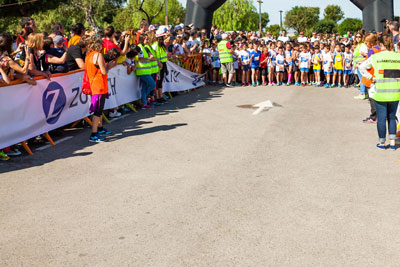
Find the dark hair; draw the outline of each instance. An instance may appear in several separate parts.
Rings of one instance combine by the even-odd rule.
[[[109,49],[105,55],[104,54],[104,59],[107,63],[111,61],[116,60],[120,55],[120,51],[116,48],[115,47],[110,49]]]
[[[56,23],[52,23],[52,33],[55,33],[57,35],[61,35],[60,29],[63,29],[63,27],[61,23],[57,22]]]
[[[318,49],[319,51],[320,48],[317,44],[314,48],[314,49]]]
[[[110,38],[112,37],[115,32],[114,28],[113,26],[108,26],[105,30],[104,32],[104,36]]]
[[[26,27],[28,28],[23,28],[21,31],[20,35],[26,40],[31,33],[33,33],[33,29],[30,27]]]
[[[43,40],[43,50],[46,50],[44,51],[51,49],[51,45],[53,44],[53,39],[50,37],[45,37]]]
[[[30,21],[33,20],[31,17],[24,17],[21,19],[20,26],[21,24],[21,28],[25,28],[25,26],[30,25]]]
[[[12,44],[13,42],[12,37],[10,34],[6,33],[1,33],[0,36],[0,55],[5,55],[3,54],[11,55],[12,51]]]
[[[129,50],[127,54],[126,55],[127,58],[133,58],[137,56],[141,51],[140,47],[139,47],[135,45],[131,45],[129,48]]]
[[[71,28],[71,32],[77,35],[83,35],[84,32],[83,32],[85,28],[83,24],[82,23],[78,23],[74,25]]]

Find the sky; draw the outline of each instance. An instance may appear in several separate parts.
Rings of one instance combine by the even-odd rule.
[[[267,12],[269,15],[270,21],[268,25],[280,23],[280,15],[279,11],[282,10],[285,12],[289,10],[295,6],[307,6],[320,7],[320,17],[322,17],[324,8],[329,4],[333,4],[341,6],[346,18],[357,18],[362,19],[362,11],[358,9],[355,5],[348,0],[285,0],[262,0],[263,2],[261,9],[262,12]],[[400,15],[397,8],[400,8],[400,0],[394,0],[394,4],[395,16]],[[186,5],[186,0],[177,0],[182,3],[185,8]],[[255,5],[258,11],[259,5],[257,1],[253,0]],[[283,14],[283,21],[284,19],[284,12]]]

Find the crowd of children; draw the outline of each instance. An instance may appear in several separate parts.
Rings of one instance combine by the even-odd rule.
[[[353,79],[349,79],[355,71],[353,63],[353,54],[355,47],[352,42],[345,44],[336,41],[332,41],[327,44],[319,41],[305,43],[274,41],[254,40],[236,40],[230,42],[234,50],[234,59],[236,74],[234,79],[234,83],[244,86],[273,85],[281,86],[282,85],[310,86],[341,87],[348,87]],[[204,69],[207,74],[205,79],[212,84],[222,83],[220,70],[221,64],[219,60],[218,54],[217,44],[219,40],[217,36],[211,44],[211,50],[209,41],[203,42]]]

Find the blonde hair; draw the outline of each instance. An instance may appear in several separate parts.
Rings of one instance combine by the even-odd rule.
[[[44,38],[43,34],[39,33],[32,33],[28,36],[28,40],[27,43],[28,47],[32,48],[35,50],[40,50],[43,48],[43,44]]]
[[[377,35],[372,33],[368,33],[365,38],[365,42],[368,43],[373,44],[371,45],[376,45],[378,40]]]
[[[102,42],[103,43],[102,39],[96,36],[97,35],[93,35],[85,39],[86,45],[86,49],[87,47],[88,52],[94,51],[98,52],[102,52],[103,46]]]
[[[147,33],[148,39],[149,44],[151,45],[157,41],[156,34],[155,36],[154,32],[151,32],[151,31]]]

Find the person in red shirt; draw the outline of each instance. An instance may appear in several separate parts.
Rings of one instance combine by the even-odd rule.
[[[106,54],[110,49],[115,48],[120,51],[121,55],[122,56],[126,55],[127,51],[128,53],[129,42],[130,36],[128,35],[127,34],[124,38],[124,46],[122,50],[121,49],[116,43],[115,36],[115,31],[113,26],[109,26],[105,29],[104,33],[105,39],[104,37],[103,42],[104,54]]]
[[[267,86],[266,77],[268,73],[267,62],[268,64],[268,47],[266,46],[264,46],[262,50],[261,56],[260,59],[260,72],[262,80],[262,84]]]
[[[148,31],[149,27],[149,23],[146,21],[148,20],[142,19],[140,23],[140,29],[137,33],[136,35],[136,39],[135,44],[138,45],[139,43],[138,41],[141,34],[147,31]]]

